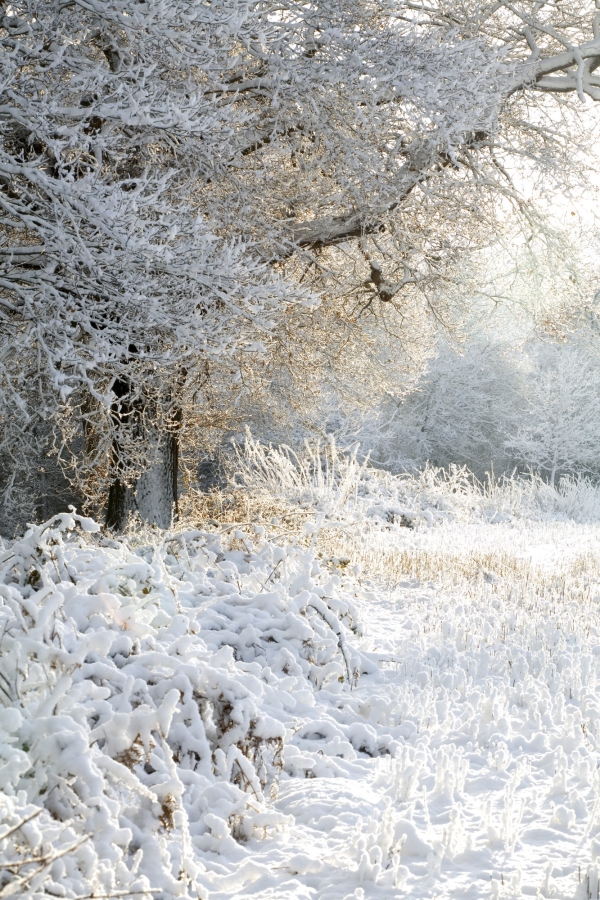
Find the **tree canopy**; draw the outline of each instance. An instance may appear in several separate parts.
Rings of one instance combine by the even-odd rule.
[[[511,203],[527,221],[532,216],[510,175],[517,166],[561,180],[578,153],[572,116],[562,97],[600,99],[600,13],[581,0],[572,3],[383,0],[300,3],[185,0],[112,2],[18,0],[5,7],[0,32],[0,117],[0,422],[10,490],[44,441],[67,449],[72,473],[94,502],[120,483],[115,524],[127,509],[126,493],[158,466],[162,473],[182,436],[228,421],[236,404],[276,378],[291,403],[298,374],[348,371],[356,383],[385,382],[389,355],[417,357],[429,316],[444,318],[438,290],[460,255],[487,240],[498,225],[499,203]],[[169,476],[162,492],[167,511],[177,492]]]

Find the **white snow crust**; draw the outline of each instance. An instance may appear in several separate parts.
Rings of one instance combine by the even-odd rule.
[[[583,569],[559,575],[556,559],[597,554],[600,529],[594,525],[450,522],[389,530],[389,517],[381,516],[381,538],[396,546],[458,554],[472,548],[510,548],[547,574],[528,583],[485,570],[470,582],[443,585],[409,579],[390,590],[315,556],[314,550],[272,542],[262,527],[238,532],[191,531],[134,541],[107,539],[89,519],[70,514],[56,517],[0,550],[0,898],[176,897],[218,900],[345,900],[367,898],[597,897],[600,868],[600,779],[597,745],[600,738],[600,588]]]

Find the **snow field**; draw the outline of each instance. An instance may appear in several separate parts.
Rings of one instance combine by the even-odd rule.
[[[379,635],[378,645],[398,660],[382,675],[387,691],[371,692],[365,720],[389,724],[394,737],[405,736],[405,770],[410,764],[418,770],[411,784],[402,783],[394,798],[397,818],[413,826],[423,844],[415,853],[401,849],[406,878],[403,887],[410,897],[518,897],[523,895],[577,898],[597,895],[600,803],[597,745],[600,725],[598,600],[594,588],[583,578],[570,584],[559,577],[551,585],[546,576],[528,583],[479,580],[479,590],[467,598],[464,588],[444,593],[422,586],[401,589],[374,604],[369,618],[371,632]],[[390,618],[396,622],[391,635]]]
[[[358,598],[358,605],[381,663],[379,673],[363,676],[350,701],[365,722],[390,734],[401,746],[394,758],[379,758],[367,763],[370,773],[348,786],[322,780],[307,789],[283,780],[277,808],[296,815],[297,838],[321,861],[318,875],[305,876],[286,893],[272,893],[264,886],[234,896],[281,897],[364,897],[522,897],[596,898],[598,891],[600,787],[597,747],[600,726],[598,528],[552,523],[545,526],[478,526],[411,532],[406,528],[401,535],[404,545],[424,543],[447,558],[455,584],[444,587],[406,580],[403,586]],[[508,578],[472,564],[481,551],[495,545],[506,564],[511,538],[516,561]],[[527,558],[527,534],[534,541]]]
[[[403,553],[404,581],[388,572],[346,575],[353,566],[316,557],[314,549],[274,544],[264,529],[151,534],[112,542],[102,536],[93,522],[74,515],[55,517],[0,553],[0,897],[197,897],[215,900],[351,900],[398,897],[447,898],[518,897],[597,898],[600,866],[600,780],[596,747],[600,734],[600,577],[597,560],[599,528],[568,523],[416,523],[413,530],[374,514],[364,537],[366,563]],[[425,557],[418,579],[408,564]]]

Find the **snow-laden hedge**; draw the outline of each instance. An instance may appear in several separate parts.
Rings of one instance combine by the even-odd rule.
[[[106,539],[93,521],[68,513],[56,517],[0,551],[0,897],[204,896],[202,855],[228,853],[238,841],[267,837],[288,826],[288,819],[271,808],[281,770],[302,777],[334,773],[336,764],[360,754],[379,755],[396,749],[369,726],[332,716],[336,703],[349,695],[360,672],[373,666],[358,648],[359,627],[348,589],[304,549],[271,544],[259,534],[228,537],[201,531],[159,536],[148,543]],[[331,742],[332,754],[311,753],[316,731],[320,749]]]

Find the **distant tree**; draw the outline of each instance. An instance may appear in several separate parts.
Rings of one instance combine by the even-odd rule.
[[[167,524],[177,495],[176,477],[181,441],[224,421],[253,385],[264,384],[273,365],[287,368],[279,382],[292,398],[303,373],[319,368],[331,379],[352,365],[352,347],[360,348],[355,383],[371,358],[377,374],[394,367],[369,335],[389,334],[396,348],[426,312],[439,319],[447,314],[432,292],[449,274],[458,255],[488,239],[495,229],[498,197],[516,206],[533,223],[510,177],[510,165],[527,166],[559,179],[578,156],[574,122],[564,104],[553,106],[560,114],[544,117],[548,94],[600,98],[600,16],[581,0],[565,4],[467,0],[463,3],[368,2],[262,3],[137,0],[16,0],[6,7],[0,28],[0,210],[0,419],[9,483],[49,432],[93,502],[106,498],[108,523],[117,528],[136,505],[148,519]]]
[[[521,359],[509,341],[494,340],[480,333],[473,335],[459,348],[441,340],[436,353],[428,362],[413,388],[403,397],[385,402],[365,425],[359,435],[361,442],[370,449],[374,460],[393,469],[420,466],[427,462],[444,467],[454,464],[466,466],[481,479],[492,469],[500,473],[512,462],[506,451],[506,438],[522,421],[527,388]]]
[[[569,338],[553,342],[539,335],[524,342],[515,338],[495,341],[480,331],[471,335],[459,349],[442,341],[411,390],[402,398],[387,400],[367,418],[357,436],[365,450],[371,450],[372,460],[396,470],[431,463],[444,468],[454,464],[466,466],[481,479],[492,469],[496,475],[517,469],[534,471],[554,484],[561,474],[598,474],[600,470],[600,364],[593,330],[582,325]]]
[[[571,343],[566,345],[556,344],[542,344],[530,350],[532,368],[523,397],[526,405],[522,422],[506,443],[507,450],[519,462],[549,478],[550,482],[554,486],[557,474],[591,473],[597,474],[600,469],[600,361],[590,353],[587,347]]]

